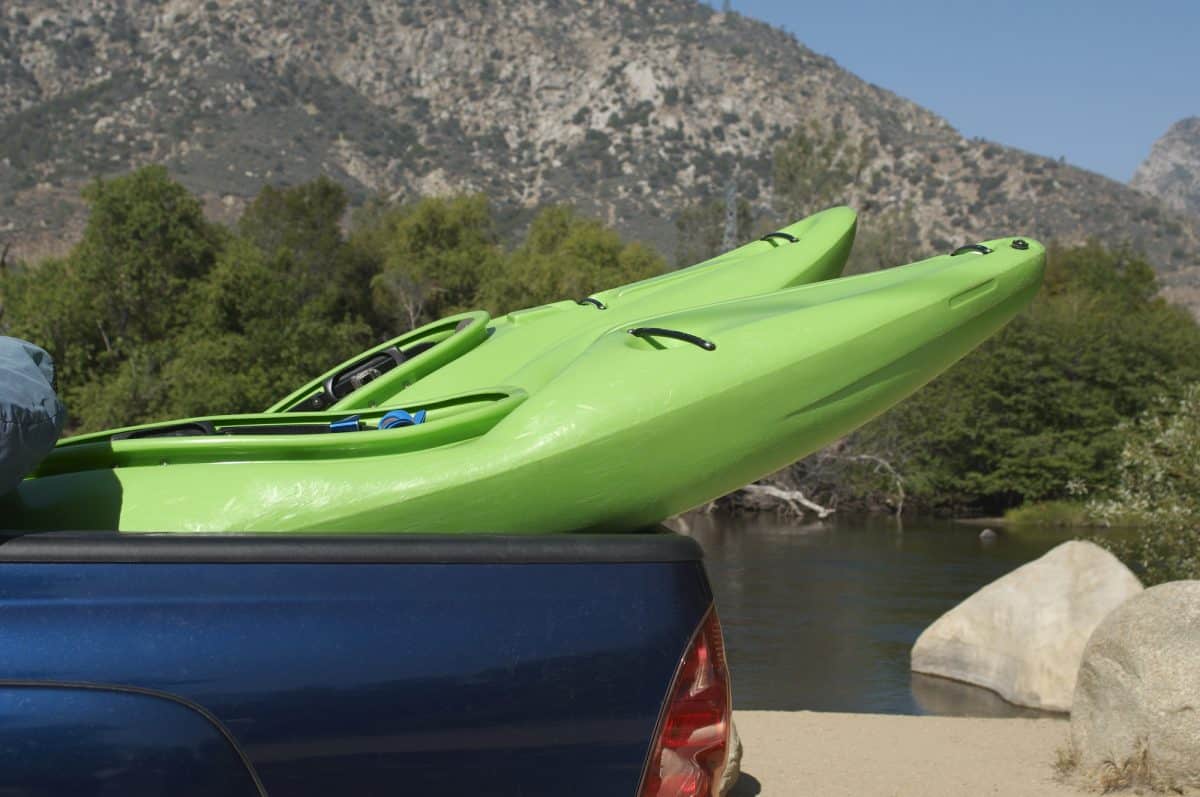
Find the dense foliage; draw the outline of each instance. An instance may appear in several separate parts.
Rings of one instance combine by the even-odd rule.
[[[403,205],[374,199],[350,215],[344,190],[325,178],[287,189],[265,188],[231,229],[208,222],[198,201],[156,166],[89,186],[90,220],[79,244],[64,258],[0,269],[0,332],[30,339],[52,352],[74,432],[172,417],[259,410],[329,366],[380,340],[452,313],[480,306],[496,313],[589,293],[664,271],[659,255],[564,206],[542,208],[520,241],[506,247],[498,233],[495,214],[483,195],[431,198]],[[1186,386],[1200,383],[1200,327],[1182,310],[1162,302],[1152,266],[1132,251],[1092,245],[1051,249],[1045,287],[1029,309],[952,370],[864,429],[792,468],[784,481],[826,503],[851,508],[995,513],[1032,501],[1100,497],[1097,507],[1159,530],[1121,552],[1153,579],[1197,572],[1200,394]],[[928,255],[902,247],[912,218],[902,209],[861,230],[852,270],[870,270]],[[841,136],[809,131],[782,144],[776,164],[796,197],[825,187],[804,184],[805,162],[828,150],[840,151],[850,179],[857,156]],[[724,203],[702,201],[679,216],[679,227],[692,248],[679,254],[688,262],[719,253]],[[738,207],[738,237],[750,236],[755,220]]]
[[[1135,421],[1122,425],[1125,441],[1119,460],[1117,486],[1106,496],[1091,502],[1088,508],[1093,517],[1107,523],[1138,526],[1135,536],[1112,545],[1116,553],[1139,572],[1145,582],[1150,584],[1179,579],[1200,579],[1200,385],[1192,385],[1178,401],[1162,400]]]
[[[1180,397],[1185,385],[1200,378],[1200,329],[1184,311],[1155,298],[1158,288],[1151,265],[1132,253],[1092,244],[1071,249],[1051,249],[1044,288],[1030,308],[962,362],[887,415],[862,430],[852,441],[854,451],[882,456],[905,475],[911,505],[934,510],[996,512],[1029,501],[1063,498],[1085,490],[1095,493],[1114,486],[1126,432],[1121,423],[1149,409],[1161,396]]]
[[[479,297],[486,307],[510,309],[532,306],[565,298],[580,298],[593,291],[639,280],[664,271],[666,266],[659,255],[641,243],[624,244],[616,233],[594,220],[582,217],[567,206],[552,206],[543,210],[532,222],[524,242],[505,260],[503,272],[483,286]]]
[[[206,221],[198,200],[156,166],[92,184],[85,194],[92,213],[81,241],[66,258],[0,270],[0,332],[32,340],[50,351],[58,365],[59,389],[72,415],[73,432],[189,415],[258,411],[326,368],[377,342],[445,315],[481,306],[496,313],[569,297],[659,273],[666,268],[661,258],[641,244],[625,244],[613,231],[564,207],[546,207],[534,219],[525,240],[510,252],[500,246],[491,208],[482,195],[426,200],[404,205],[374,201],[356,213],[346,230],[347,199],[342,188],[326,178],[288,189],[265,188],[231,230]]]

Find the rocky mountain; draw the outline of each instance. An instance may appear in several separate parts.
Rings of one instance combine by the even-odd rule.
[[[822,159],[837,160],[814,203],[848,202],[864,212],[864,228],[891,224],[929,253],[966,241],[1015,232],[1069,243],[1093,236],[1142,248],[1165,270],[1193,264],[1200,249],[1200,219],[1177,212],[1157,198],[1056,160],[963,136],[937,115],[849,73],[779,29],[689,0],[26,0],[0,5],[0,239],[25,258],[61,250],[77,235],[82,219],[79,189],[88,179],[151,162],[163,162],[219,216],[232,217],[264,183],[294,183],[328,173],[360,198],[376,193],[398,198],[465,190],[486,191],[515,225],[539,202],[569,201],[672,255],[676,216],[691,203],[722,196],[731,179],[762,225],[783,221],[772,171],[775,147],[799,129],[820,157],[804,168],[820,170]]]
[[[1180,212],[1200,215],[1200,117],[1191,117],[1176,122],[1154,145],[1149,155],[1136,171],[1131,182],[1133,187],[1160,198],[1168,206]]]

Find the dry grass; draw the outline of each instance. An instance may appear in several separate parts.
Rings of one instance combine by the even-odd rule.
[[[1152,760],[1146,742],[1142,741],[1138,745],[1134,754],[1119,764],[1112,761],[1105,761],[1095,773],[1095,783],[1104,794],[1124,790],[1132,789],[1135,794],[1149,792],[1184,794],[1183,790],[1164,780],[1155,773]]]
[[[1054,765],[1054,769],[1060,778],[1065,778],[1074,773],[1077,767],[1078,763],[1077,757],[1073,747],[1068,745],[1058,747],[1055,752],[1056,758]]]
[[[1152,775],[1150,757],[1145,744],[1140,744],[1136,752],[1119,765],[1112,761],[1107,761],[1102,764],[1097,773],[1097,782],[1103,793],[1147,785],[1151,785]]]
[[[1163,778],[1155,772],[1147,744],[1143,740],[1138,745],[1133,755],[1119,763],[1109,760],[1089,772],[1080,772],[1078,755],[1071,744],[1058,747],[1055,752],[1054,769],[1060,782],[1072,783],[1089,791],[1098,791],[1103,794],[1126,791],[1130,791],[1134,794],[1182,794],[1189,793]]]

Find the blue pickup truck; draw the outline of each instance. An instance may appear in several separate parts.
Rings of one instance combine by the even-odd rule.
[[[64,532],[8,535],[0,548],[0,795],[174,795],[304,797],[335,795],[578,795],[649,797],[715,794],[726,760],[730,723],[730,689],[719,625],[697,543],[661,529],[630,535],[458,536],[154,535]]]

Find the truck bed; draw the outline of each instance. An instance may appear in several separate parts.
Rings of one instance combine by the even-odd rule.
[[[663,703],[685,648],[713,603],[696,542],[671,534],[525,536],[451,536],[161,535],[57,532],[13,536],[0,545],[0,750],[21,749],[21,756],[3,755],[0,792],[43,794],[216,794],[294,797],[336,794],[505,795],[635,795]]]

